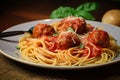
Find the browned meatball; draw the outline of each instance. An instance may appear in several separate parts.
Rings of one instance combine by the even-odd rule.
[[[80,44],[80,40],[76,33],[72,32],[64,32],[60,33],[60,35],[58,36],[57,43],[57,48],[60,49],[69,49],[67,48],[78,46]]]
[[[33,30],[33,36],[34,38],[38,38],[44,35],[51,35],[56,31],[54,29],[51,25],[40,23],[36,25]]]
[[[108,47],[110,44],[110,38],[107,32],[106,32],[102,30],[96,30],[91,33],[90,34],[88,37],[88,41],[90,41],[92,43],[101,47]]]
[[[83,18],[73,17],[66,17],[68,18],[64,18],[63,21],[62,19],[59,25],[59,31],[63,32],[61,31],[67,31],[67,30],[70,26],[76,33],[80,34],[86,32],[87,29],[85,20]]]

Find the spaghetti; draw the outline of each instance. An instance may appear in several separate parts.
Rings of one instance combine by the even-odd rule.
[[[113,60],[116,56],[119,51],[120,51],[120,47],[117,44],[114,38],[108,35],[108,33],[103,30],[96,29],[92,26],[87,24],[84,19],[76,17],[67,17],[60,21],[54,23],[50,25],[41,23],[37,24],[33,30],[33,32],[32,34],[28,33],[24,33],[26,34],[19,40],[19,44],[18,45],[20,48],[20,52],[21,58],[35,63],[47,65],[62,66],[82,66],[94,64],[100,64]]]

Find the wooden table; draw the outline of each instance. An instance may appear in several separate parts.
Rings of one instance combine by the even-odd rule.
[[[115,63],[111,65],[104,66],[90,69],[76,70],[58,70],[41,68],[30,66],[25,64],[19,63],[10,59],[9,59],[1,54],[0,55],[0,80],[89,80],[87,79],[92,80],[120,80],[120,63]],[[38,0],[11,0],[7,1],[5,0],[5,2],[1,2],[0,5],[0,32],[14,25],[25,22],[30,21],[36,20],[49,18],[50,13],[55,9],[62,5],[65,6],[71,6],[76,8],[79,5],[89,0],[82,1],[76,0],[57,0],[46,0],[42,1]],[[119,4],[119,2],[111,2],[113,1],[108,2],[100,1],[101,6],[100,9],[93,13],[96,19],[96,21],[100,21],[103,15],[107,10],[112,9],[120,9]]]

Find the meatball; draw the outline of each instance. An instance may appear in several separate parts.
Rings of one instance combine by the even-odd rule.
[[[91,33],[90,34],[88,37],[88,41],[92,43],[101,47],[105,47],[104,48],[109,46],[110,44],[110,38],[107,32],[106,32],[102,30],[95,30]]]
[[[80,18],[76,17],[66,17],[68,18],[64,18],[63,21],[62,19],[59,25],[59,31],[63,32],[61,31],[67,31],[67,30],[70,26],[76,33],[81,34],[85,32],[86,32],[87,29],[85,20],[84,19],[79,17]]]
[[[61,32],[59,36],[58,35],[57,44],[57,48],[60,49],[69,49],[67,48],[78,46],[80,44],[80,40],[76,33],[72,32]]]
[[[36,25],[33,30],[33,36],[34,38],[38,38],[44,35],[48,35],[48,36],[53,34],[54,32],[55,34],[55,30],[54,29],[51,25],[40,23]]]

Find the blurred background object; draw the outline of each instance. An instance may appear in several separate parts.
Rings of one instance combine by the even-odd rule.
[[[87,20],[95,20],[95,17],[90,13],[96,11],[99,7],[101,5],[97,2],[87,2],[82,4],[81,4],[76,8],[68,6],[61,6],[58,8],[52,11],[51,15],[50,13],[50,18],[64,18],[70,16],[71,16],[81,17]]]
[[[120,27],[120,10],[116,9],[113,9],[109,10],[104,14],[102,18],[102,22],[105,23],[115,25]]]
[[[80,5],[84,3],[92,1],[96,1],[96,2],[100,3],[100,8],[93,12],[91,14],[95,17],[96,21],[101,21],[101,19],[104,13],[109,10],[112,9],[120,9],[120,5],[119,7],[120,1],[118,0],[111,0],[107,1],[103,0],[2,0],[0,3],[0,31],[2,31],[14,25],[25,22],[30,21],[43,19],[50,18],[50,14],[53,13],[51,12],[61,6],[67,6],[71,7],[76,8]]]

